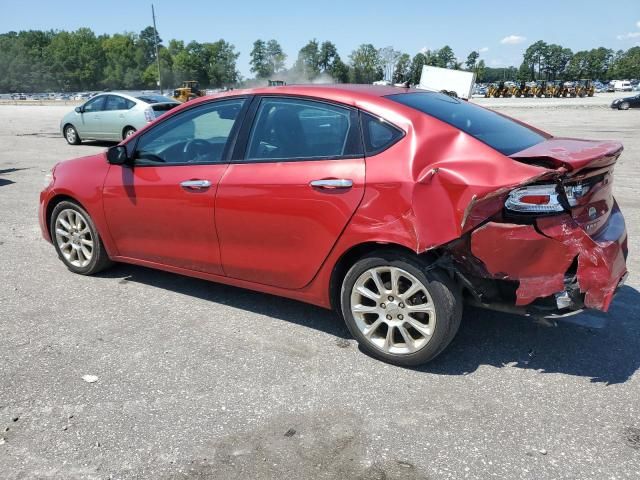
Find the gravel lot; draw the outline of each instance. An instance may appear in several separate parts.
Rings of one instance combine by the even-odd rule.
[[[617,112],[606,108],[613,95],[586,99],[476,99],[561,136],[622,139],[626,148],[616,169],[616,193],[629,225],[632,274],[607,316],[582,314],[556,326],[545,326],[520,317],[467,309],[460,332],[449,349],[431,365],[415,370],[390,366],[363,355],[333,313],[292,301],[138,267],[120,265],[99,276],[87,278],[70,274],[40,235],[36,217],[38,196],[45,172],[59,160],[101,151],[105,143],[69,147],[58,133],[58,120],[70,107],[0,105],[0,409],[0,478],[7,479],[196,479],[465,479],[640,479],[640,260],[640,111]],[[97,375],[96,383],[84,382],[83,375]]]

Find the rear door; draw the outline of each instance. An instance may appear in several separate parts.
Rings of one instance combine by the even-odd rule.
[[[313,279],[361,201],[364,192],[365,168],[357,111],[344,106],[306,99],[278,96],[267,96],[255,99],[250,112],[254,122],[246,122],[234,158],[219,184],[216,202],[216,222],[221,249],[221,257],[224,273],[231,277],[291,289],[302,288]]]
[[[126,125],[126,121],[125,116],[129,110],[135,106],[135,102],[118,95],[108,95],[105,103],[104,110],[102,114],[100,129],[105,139],[120,141],[123,137],[123,130]]]

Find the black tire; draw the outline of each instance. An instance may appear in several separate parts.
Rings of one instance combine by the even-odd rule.
[[[443,351],[455,337],[460,325],[463,307],[461,291],[444,271],[436,269],[429,270],[427,264],[419,258],[404,253],[380,251],[372,253],[356,262],[346,274],[342,284],[340,299],[340,306],[342,315],[349,330],[362,349],[372,356],[388,363],[400,366],[415,366],[424,364],[433,359]],[[394,267],[402,269],[417,278],[427,290],[432,300],[436,315],[436,323],[429,340],[423,347],[411,353],[398,354],[386,352],[367,339],[358,326],[351,310],[351,296],[353,287],[360,276],[365,272],[373,267]]]
[[[78,145],[81,143],[81,139],[77,131],[73,125],[69,124],[64,127],[64,137],[68,144],[73,145]]]
[[[123,130],[123,140],[125,139],[137,131],[134,127],[125,127]]]
[[[630,106],[631,105],[627,102],[624,102],[620,104],[619,107],[620,110],[629,110]]]
[[[50,230],[53,244],[59,257],[68,269],[75,273],[83,275],[92,275],[110,267],[113,263],[110,259],[105,249],[102,241],[89,214],[84,209],[74,202],[68,201],[62,201],[55,206],[52,212],[50,220]],[[78,212],[86,221],[87,226],[90,232],[93,243],[91,258],[87,265],[79,266],[72,264],[63,253],[57,240],[56,231],[56,224],[59,216],[64,212],[70,210]]]

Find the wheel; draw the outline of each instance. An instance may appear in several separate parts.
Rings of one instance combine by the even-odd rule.
[[[72,125],[67,125],[64,129],[64,135],[67,142],[71,145],[77,145],[81,143],[81,140],[74,126]]]
[[[462,301],[460,291],[444,272],[437,270],[427,270],[427,265],[417,258],[397,253],[379,252],[363,258],[354,264],[344,278],[341,291],[341,312],[348,328],[364,350],[373,356],[389,363],[402,366],[414,366],[426,363],[441,353],[454,337],[459,327],[462,314]]]
[[[71,272],[86,275],[94,274],[108,267],[112,264],[105,250],[102,242],[90,217],[86,211],[75,203],[68,201],[62,201],[53,208],[50,223],[50,229],[54,245],[59,257]]]
[[[624,102],[620,104],[619,107],[620,110],[628,110],[630,108],[630,104],[628,102]]]
[[[136,131],[137,130],[133,127],[126,127],[123,132],[123,139],[125,139],[129,137],[135,133]]]

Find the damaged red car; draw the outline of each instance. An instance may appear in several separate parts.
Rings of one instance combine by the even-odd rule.
[[[364,351],[399,366],[423,364],[442,352],[458,331],[464,303],[535,316],[561,316],[588,308],[606,311],[626,275],[627,237],[624,219],[612,194],[614,165],[623,148],[616,142],[558,138],[500,114],[439,93],[392,87],[320,85],[238,90],[185,103],[106,152],[57,164],[41,194],[39,218],[44,237],[52,242],[61,260],[73,273],[93,274],[116,262],[131,263],[274,294],[337,310]]]

